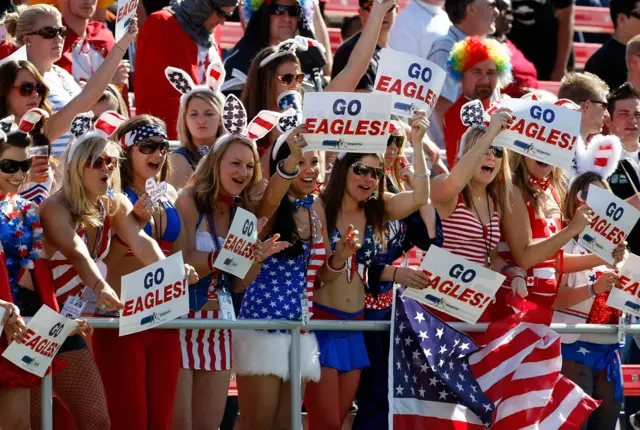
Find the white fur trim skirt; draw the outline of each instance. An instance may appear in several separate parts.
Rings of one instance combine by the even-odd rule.
[[[232,342],[233,346],[233,369],[237,375],[275,375],[288,382],[289,378],[289,358],[291,342],[291,337],[290,333],[284,333],[253,330],[233,330]],[[315,335],[311,333],[303,333],[301,337],[301,375],[303,379],[318,382],[320,378],[319,350]]]

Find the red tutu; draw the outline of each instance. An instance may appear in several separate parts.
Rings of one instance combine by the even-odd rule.
[[[26,388],[30,389],[38,386],[42,383],[42,378],[29,372],[25,371],[3,357],[0,357],[0,389],[5,390],[11,389]],[[57,375],[60,371],[66,367],[67,363],[63,360],[56,357],[53,361],[51,366],[47,369],[47,374],[49,374],[53,367],[53,376]],[[0,340],[0,355],[6,348],[6,340],[3,336]]]

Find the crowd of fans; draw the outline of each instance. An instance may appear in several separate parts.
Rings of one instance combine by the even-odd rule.
[[[610,0],[608,5],[615,30],[580,71],[573,71],[574,3],[570,0],[410,0],[401,8],[392,0],[358,0],[358,15],[343,20],[341,45],[333,54],[322,2],[311,0],[203,0],[141,1],[125,36],[115,41],[114,0],[16,0],[0,5],[0,258],[0,306],[6,310],[0,350],[25,337],[25,320],[45,305],[57,311],[77,309],[75,316],[119,317],[121,278],[181,250],[190,284],[188,319],[224,319],[221,304],[230,294],[238,319],[390,320],[394,284],[424,290],[431,281],[422,270],[394,263],[414,247],[427,251],[433,244],[508,277],[479,322],[496,321],[515,312],[510,305],[514,295],[555,311],[554,322],[619,324],[622,313],[606,306],[606,296],[620,281],[610,265],[578,244],[577,237],[594,215],[585,203],[588,186],[598,185],[640,209],[640,1]],[[210,329],[152,330],[121,337],[113,330],[95,330],[78,318],[78,328],[63,344],[52,364],[56,429],[233,429],[240,409],[239,429],[288,429],[291,423],[289,360],[291,337],[287,331]],[[373,92],[382,48],[409,53],[435,63],[448,74],[431,116],[420,110],[410,120],[395,118],[385,154],[307,152],[300,94],[313,91]],[[301,350],[304,403],[310,430],[341,429],[350,411],[356,411],[352,429],[388,429],[389,332],[303,332]],[[563,373],[601,404],[584,425],[584,429],[615,430],[623,402],[627,429],[640,427],[630,416],[640,408],[640,400],[622,397],[621,362],[640,363],[640,350],[632,338],[620,349],[615,335],[571,335],[562,335]],[[500,101],[518,97],[532,98],[580,111],[582,147],[571,172],[492,145],[512,116]],[[40,379],[0,357],[0,430],[40,428]],[[213,267],[238,207],[250,211],[261,221],[254,263],[243,280]],[[269,127],[249,137],[246,124],[291,106],[298,111],[286,130]],[[218,31],[229,20],[239,20],[245,32],[232,50],[221,50]],[[479,99],[489,119],[482,125],[463,124],[460,113],[465,103]],[[627,251],[640,255],[640,226],[613,253],[620,262]],[[169,183],[166,195],[153,204],[144,188],[148,177]],[[618,147],[594,168],[591,148]],[[539,89],[539,81],[560,81],[558,95]],[[237,380],[238,402],[227,397],[231,375]],[[457,321],[453,317],[431,309],[442,321]]]

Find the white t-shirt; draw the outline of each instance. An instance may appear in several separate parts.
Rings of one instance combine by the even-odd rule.
[[[415,55],[426,59],[435,40],[447,34],[451,23],[447,14],[440,6],[435,6],[427,3],[422,0],[412,0],[400,12],[397,16],[389,37],[389,47],[395,50]]]
[[[81,39],[74,46],[72,50],[72,76],[78,81],[88,81],[101,65],[104,61],[104,58],[100,51],[94,49],[87,41]]]
[[[207,68],[213,61],[222,62],[222,61],[219,55],[218,47],[214,44],[210,47],[212,48],[208,48],[198,45],[197,44],[198,50],[198,75],[201,83],[205,85],[206,71]]]
[[[51,104],[54,113],[61,109],[82,91],[81,87],[77,84],[72,75],[65,70],[53,64],[52,69],[44,74],[44,80],[49,89],[49,95],[47,99]],[[57,157],[61,155],[65,150],[72,136],[70,132],[67,132],[52,143],[52,154]]]

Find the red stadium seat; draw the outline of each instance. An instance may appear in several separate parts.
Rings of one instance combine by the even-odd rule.
[[[600,44],[586,43],[580,43],[574,43],[575,61],[575,70],[583,70],[586,63],[593,53],[599,49],[601,45]]]
[[[622,365],[623,381],[623,386],[624,396],[640,396],[640,365]]]
[[[575,6],[575,31],[579,32],[598,33],[613,33],[614,28],[610,17],[609,8],[601,7]]]

